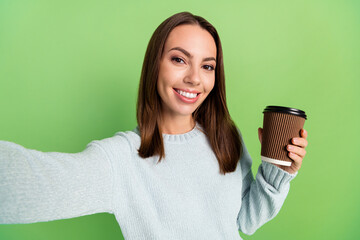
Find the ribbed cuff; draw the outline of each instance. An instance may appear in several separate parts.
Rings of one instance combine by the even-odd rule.
[[[263,161],[262,162],[262,172],[265,180],[268,184],[272,185],[275,189],[279,190],[284,186],[289,183],[290,183],[291,180],[295,178],[298,173],[298,172],[291,174],[276,166],[270,163]]]

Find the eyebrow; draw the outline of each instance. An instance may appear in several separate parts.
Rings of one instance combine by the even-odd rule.
[[[189,52],[184,49],[180,47],[175,47],[171,49],[167,52],[173,51],[171,50],[176,50],[180,51],[186,55],[187,57],[191,58],[193,57]],[[214,60],[216,63],[216,59],[213,57],[207,57],[202,59],[204,60],[202,61],[209,61]]]

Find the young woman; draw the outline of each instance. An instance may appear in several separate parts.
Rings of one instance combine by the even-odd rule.
[[[226,105],[223,57],[220,39],[214,27],[204,19],[183,11],[168,18],[156,29],[149,43],[142,68],[137,107],[138,126],[133,131],[119,132],[109,138],[91,141],[81,153],[42,152],[25,148],[12,142],[0,141],[0,224],[29,223],[64,219],[103,212],[115,214],[125,239],[241,239],[238,230],[251,235],[262,225],[277,215],[289,191],[290,183],[300,168],[305,152],[307,133],[302,129],[300,138],[294,138],[297,143],[289,146],[289,155],[293,160],[291,167],[280,167],[263,161],[254,180],[251,169],[252,161],[237,128],[231,119]],[[262,132],[259,128],[259,137],[261,142]]]

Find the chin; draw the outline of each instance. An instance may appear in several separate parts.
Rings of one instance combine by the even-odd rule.
[[[193,108],[189,109],[178,109],[177,112],[179,115],[184,116],[188,116],[193,114],[193,113],[196,109],[197,108]]]
[[[193,111],[185,111],[179,112],[179,115],[186,116],[192,115],[195,110]]]

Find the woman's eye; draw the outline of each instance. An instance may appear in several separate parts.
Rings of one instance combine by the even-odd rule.
[[[170,60],[175,61],[178,63],[183,63],[184,62],[181,58],[175,57],[174,57]]]
[[[214,67],[210,65],[206,65],[203,67],[207,70],[212,71],[214,70]]]

